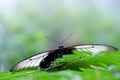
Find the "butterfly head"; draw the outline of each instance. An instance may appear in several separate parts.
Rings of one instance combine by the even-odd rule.
[[[60,47],[59,45],[59,49],[63,49],[65,47],[61,45]]]

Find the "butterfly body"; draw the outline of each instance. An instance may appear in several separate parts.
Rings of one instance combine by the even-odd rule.
[[[39,67],[41,69],[48,68],[52,66],[53,66],[51,62],[52,62],[56,59],[58,58],[62,58],[64,55],[73,54],[72,50],[73,52],[73,50],[82,51],[92,52],[94,55],[104,51],[113,51],[117,50],[116,48],[109,46],[98,44],[83,44],[76,46],[72,46],[64,48],[64,46],[59,46],[59,48],[55,50],[52,50],[41,53],[38,54],[30,57],[26,59],[19,62],[10,69],[11,72],[20,70],[29,68],[34,67]]]
[[[47,68],[54,65],[55,64],[50,63],[52,62],[56,59],[58,58],[62,58],[63,56],[64,55],[69,54],[66,48],[63,47],[65,46],[59,46],[59,49],[58,50],[54,50],[48,54],[48,56],[40,63],[39,67],[42,68]]]

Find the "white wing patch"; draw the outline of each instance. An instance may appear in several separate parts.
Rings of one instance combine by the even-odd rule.
[[[76,49],[80,51],[92,52],[94,54],[98,54],[100,52],[104,51],[108,51],[115,50],[115,49],[109,46],[101,45],[96,45],[98,44],[94,45],[90,44],[92,45],[85,45],[75,46]]]
[[[48,52],[44,52],[46,53],[42,53],[31,57],[27,59],[20,62],[14,66],[13,66],[11,70],[13,71],[17,71],[23,69],[34,67],[38,67],[40,63],[44,58],[48,56]]]

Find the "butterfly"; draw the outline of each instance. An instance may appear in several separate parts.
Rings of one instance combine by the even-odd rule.
[[[51,67],[51,64],[54,60],[58,58],[62,58],[64,55],[73,54],[73,50],[82,51],[92,52],[93,54],[97,54],[104,51],[113,51],[117,50],[117,49],[111,46],[108,46],[100,44],[80,44],[82,45],[72,46],[64,48],[65,47],[60,45],[58,49],[54,50],[52,50],[40,53],[32,56],[19,62],[13,66],[10,70],[12,72],[21,70],[34,67],[40,67],[38,68],[43,69]]]
[[[43,68],[47,68],[51,66],[51,61],[52,63],[55,59],[60,58],[64,55],[70,54],[74,54],[72,52],[73,50],[82,51],[86,51],[91,52],[95,54],[105,51],[113,51],[117,50],[117,49],[111,46],[108,46],[100,44],[83,44],[76,46],[72,46],[64,48],[64,46],[59,46],[59,49],[53,50],[48,51],[37,54],[30,57],[26,59],[21,61],[15,65],[10,69],[11,72],[20,70],[29,68],[34,67],[38,67],[42,69]]]

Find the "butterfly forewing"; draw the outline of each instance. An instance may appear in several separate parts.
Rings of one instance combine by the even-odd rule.
[[[29,58],[26,59],[18,63],[14,66],[12,67],[10,71],[16,71],[28,68],[34,67],[38,67],[41,61],[46,57],[47,57],[49,52],[43,52],[45,53],[38,54]]]
[[[112,51],[116,50],[116,48],[109,46],[97,44],[91,44],[89,45],[88,43],[87,45],[83,45],[75,46],[72,48],[75,50],[81,51],[92,52],[94,54],[98,54],[99,52],[108,51]]]

